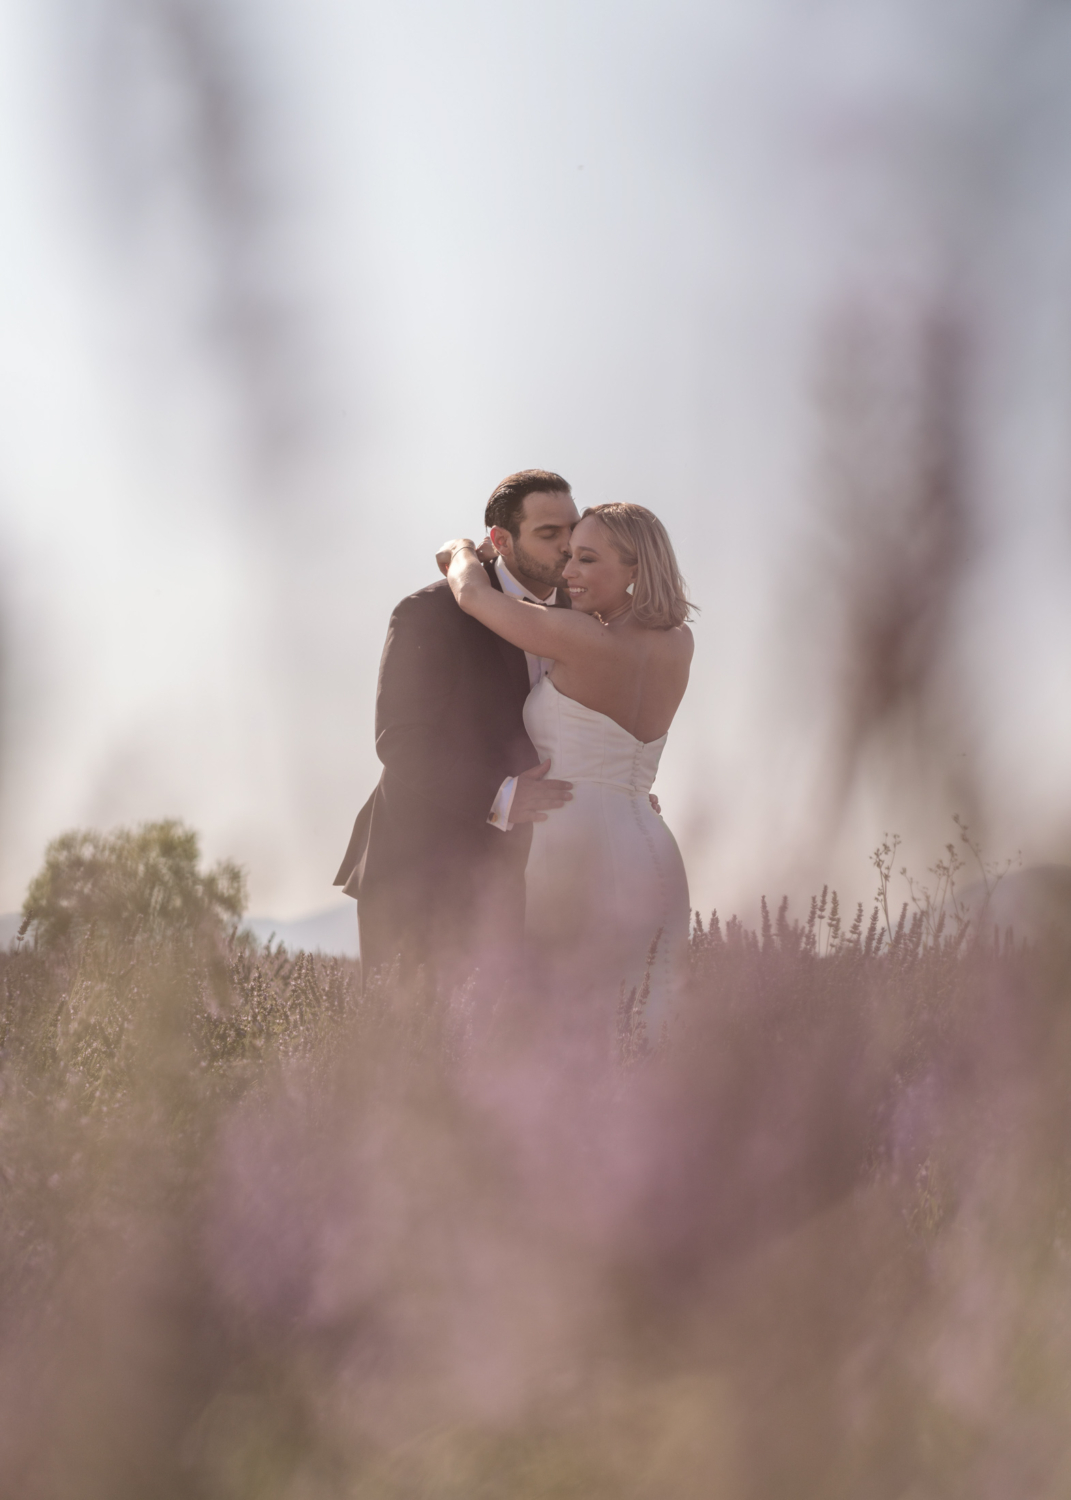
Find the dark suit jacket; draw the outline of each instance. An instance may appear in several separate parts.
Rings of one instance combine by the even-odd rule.
[[[485,821],[502,780],[537,764],[537,756],[524,728],[522,712],[529,685],[525,654],[461,611],[443,579],[402,600],[392,613],[381,663],[376,702],[376,749],[384,768],[380,782],[359,815],[335,882],[358,901],[362,959],[367,972],[403,958],[403,969],[434,962],[437,948],[471,949],[480,919],[518,927],[523,918],[523,878],[532,829],[524,825],[504,834]],[[487,566],[492,584],[499,586],[494,568]]]

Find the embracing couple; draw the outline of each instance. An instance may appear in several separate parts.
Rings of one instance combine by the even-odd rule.
[[[686,956],[690,913],[686,878],[679,851],[649,795],[671,722],[686,690],[693,645],[682,581],[665,528],[647,508],[626,503],[596,506],[578,514],[567,481],[550,471],[528,470],[510,476],[495,489],[484,511],[488,538],[479,549],[467,538],[446,543],[436,558],[446,578],[402,600],[391,617],[380,670],[376,707],[376,749],[384,768],[379,785],[360,813],[335,883],[356,899],[365,979],[397,967],[403,980],[422,974],[443,990],[474,972],[508,984],[523,953],[523,976],[542,996],[562,996],[609,1015],[614,997],[648,983],[653,1019],[667,1014]]]

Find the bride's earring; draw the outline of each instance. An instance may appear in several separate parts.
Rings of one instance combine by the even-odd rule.
[[[635,586],[634,581],[627,584],[625,591],[630,597],[633,593],[634,587]]]

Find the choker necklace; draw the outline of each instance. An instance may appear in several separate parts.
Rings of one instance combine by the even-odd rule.
[[[605,618],[597,611],[593,612],[596,619],[606,627],[613,621],[621,617],[632,608],[632,601],[630,600],[613,613]]]

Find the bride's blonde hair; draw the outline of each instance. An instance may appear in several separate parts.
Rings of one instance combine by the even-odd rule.
[[[651,511],[641,505],[622,502],[612,502],[584,509],[581,519],[593,516],[605,527],[616,550],[626,564],[638,568],[633,591],[633,615],[638,625],[653,629],[670,629],[684,624],[696,607],[688,601],[672,545],[663,524]]]

